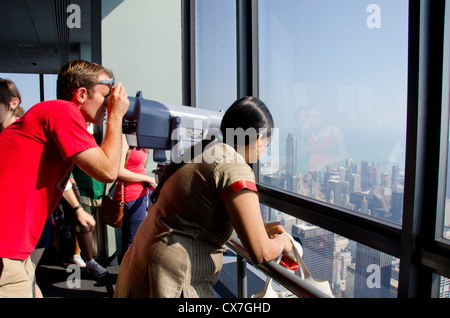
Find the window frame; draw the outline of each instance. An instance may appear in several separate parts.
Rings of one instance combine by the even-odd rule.
[[[442,183],[439,179],[443,164],[447,164],[447,154],[440,154],[441,139],[447,134],[449,110],[447,106],[441,111],[441,107],[430,107],[434,105],[442,105],[443,42],[446,0],[409,0],[408,85],[405,177],[404,200],[402,224],[396,224],[362,215],[339,207],[316,201],[259,183],[259,166],[254,165],[261,203],[275,209],[393,256],[400,259],[398,298],[415,297],[431,297],[436,295],[436,274],[450,277],[450,247],[438,232],[437,219],[441,215]],[[236,0],[237,16],[237,68],[238,98],[248,95],[259,96],[258,75],[258,0]],[[192,18],[196,0],[182,0],[184,11],[185,30],[183,37],[183,57],[189,57],[190,67],[185,67],[183,78],[186,96],[190,96],[190,105],[195,105],[195,65],[192,64],[195,45],[195,22]],[[436,118],[447,118],[437,122]],[[426,140],[437,140],[433,144]]]

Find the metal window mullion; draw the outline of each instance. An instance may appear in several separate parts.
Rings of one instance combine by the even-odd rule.
[[[256,36],[256,26],[257,22],[255,18],[255,10],[256,2],[253,0],[236,0],[236,22],[237,28],[236,32],[237,50],[237,99],[246,96],[255,95],[254,88],[255,88],[254,84],[256,80],[254,72],[254,68],[257,64],[257,55],[255,51],[257,47],[255,36]]]
[[[182,5],[182,105],[196,107],[196,38],[195,13],[196,5],[195,0],[182,0],[181,7]]]
[[[441,240],[437,240],[435,245],[431,248],[422,249],[420,253],[421,259],[421,263],[426,266],[432,268],[437,275],[441,275],[446,277],[450,277],[450,247],[447,242],[443,243],[441,238]]]
[[[258,0],[251,0],[251,27],[252,25],[251,33],[252,37],[251,40],[252,52],[252,56],[251,60],[252,64],[251,74],[252,78],[252,92],[251,90],[253,96],[259,97],[259,25],[258,21],[259,13],[258,4]]]
[[[246,260],[242,255],[238,254],[237,255],[236,261],[237,267],[237,284],[238,298],[247,298],[248,296],[247,272],[247,264]]]
[[[440,156],[440,162],[438,190],[437,215],[436,233],[435,236],[436,240],[442,238],[444,230],[445,212],[445,204],[447,185],[449,158],[448,159],[449,147],[449,118],[450,96],[450,71],[449,67],[450,63],[450,32],[446,32],[450,29],[447,25],[447,30],[444,30],[444,42],[445,46],[443,49],[443,66],[447,67],[445,70],[443,67],[443,83],[442,106],[441,129]],[[448,19],[450,10],[446,7],[446,24],[450,22]],[[446,1],[446,6],[448,6],[448,1]]]
[[[102,7],[101,0],[92,0],[91,3],[91,61],[101,65],[102,63]]]
[[[40,96],[40,100],[42,103],[45,99],[45,89],[44,74],[39,74],[39,86]]]
[[[438,191],[440,128],[442,93],[442,58],[445,3],[440,0],[426,0],[424,1],[410,1],[409,35],[408,96],[407,129],[407,147],[405,168],[405,189],[402,228],[402,237],[399,282],[398,297],[430,297],[432,282],[432,270],[421,263],[420,251],[423,247],[432,245],[435,238],[436,215]]]
[[[247,96],[259,97],[259,61],[258,38],[258,0],[236,0],[236,19],[237,75],[237,98],[241,98]],[[257,183],[259,180],[259,163],[253,165],[253,169]]]

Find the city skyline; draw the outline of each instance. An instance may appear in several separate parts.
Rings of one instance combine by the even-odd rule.
[[[298,157],[297,144],[293,135],[289,134],[286,141],[286,150],[285,163],[278,162],[278,170],[269,162],[261,163],[260,169],[261,181],[272,186],[321,201],[331,203],[347,209],[401,224],[401,218],[403,206],[404,164],[393,163],[389,171],[384,171],[379,163],[362,159],[359,165],[349,157],[342,162],[327,166],[322,169],[311,168],[299,172],[297,167]],[[367,201],[367,206],[363,205],[363,200]]]
[[[263,183],[304,196],[332,204],[373,217],[401,224],[401,217],[403,205],[403,188],[404,166],[393,165],[390,172],[383,171],[378,163],[362,159],[359,165],[350,158],[346,158],[342,164],[327,165],[324,169],[309,169],[300,173],[297,166],[298,146],[297,137],[289,133],[286,140],[285,164],[280,166],[278,170],[268,169],[269,174],[265,174],[264,165],[260,170],[260,179]],[[263,205],[260,205],[264,222],[281,221],[287,232],[300,240],[304,251],[303,258],[313,277],[329,281],[335,297],[367,298],[380,297],[385,298],[396,297],[398,285],[398,276],[399,262],[396,258],[356,242]],[[372,277],[377,277],[375,286],[370,286]],[[372,268],[378,269],[377,276],[369,270]]]

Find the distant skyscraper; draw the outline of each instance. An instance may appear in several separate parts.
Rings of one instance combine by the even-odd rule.
[[[346,194],[347,196],[349,193],[349,184],[350,183],[337,180],[329,179],[326,184],[327,188],[327,200],[328,202],[331,198],[331,192],[333,192],[334,196],[333,198],[334,200],[333,204],[341,206],[345,203]]]
[[[285,182],[286,184],[285,176],[283,176],[278,174],[274,174],[272,175],[263,175],[263,183],[265,183],[278,188],[285,189]]]
[[[361,162],[361,189],[362,191],[366,191],[369,189],[370,175],[370,170],[368,161],[364,160],[362,161]]]
[[[358,171],[357,163],[356,165],[353,160],[354,159],[348,158],[345,163],[346,168],[347,168],[349,173],[352,174],[356,174]]]
[[[368,247],[362,244],[357,243],[356,251],[355,270],[354,295],[355,298],[391,298],[391,287],[392,263],[393,257],[389,255]]]
[[[328,231],[313,225],[303,224],[296,224],[292,226],[292,235],[300,239],[301,240],[304,253],[303,258],[312,276],[315,278],[327,280],[331,283],[333,280],[333,266],[335,242],[335,237],[334,233]]]
[[[291,134],[288,134],[286,142],[286,186],[287,190],[295,192],[299,191],[298,190],[298,186],[294,179],[297,173],[297,137]]]
[[[381,185],[388,188],[391,188],[392,182],[392,174],[390,174],[385,172],[381,174]]]
[[[334,192],[335,191],[331,190],[328,196],[328,198],[327,202],[332,203],[330,204],[334,204]]]
[[[368,202],[366,197],[364,194],[362,201],[361,199],[360,208],[358,211],[365,214],[370,215],[371,213],[370,209],[368,207]]]
[[[350,177],[349,180],[349,191],[350,193],[355,192],[361,192],[361,175],[353,173]]]
[[[439,294],[439,298],[450,298],[450,279],[443,276],[441,276],[440,279],[440,285]]]
[[[271,208],[271,207],[260,204],[261,216],[262,214],[263,222],[266,223],[271,222],[280,221],[282,217],[282,213],[275,209]]]
[[[401,223],[402,214],[403,206],[403,201],[404,195],[403,190],[397,190],[392,192],[391,211],[391,217],[392,221]]]
[[[392,181],[391,187],[393,187],[394,188],[397,183],[398,171],[398,164],[392,166],[392,178],[391,183]]]
[[[270,222],[270,207],[260,204],[260,208],[262,217],[263,218],[263,222],[266,223]]]

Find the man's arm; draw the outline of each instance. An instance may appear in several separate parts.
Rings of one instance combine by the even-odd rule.
[[[121,158],[122,146],[122,118],[128,108],[129,104],[128,96],[125,91],[124,87],[119,82],[113,89],[108,101],[108,114],[106,124],[106,130],[104,138],[100,147],[93,148],[77,153],[71,157],[76,164],[89,175],[95,179],[103,183],[113,182],[117,177]]]

